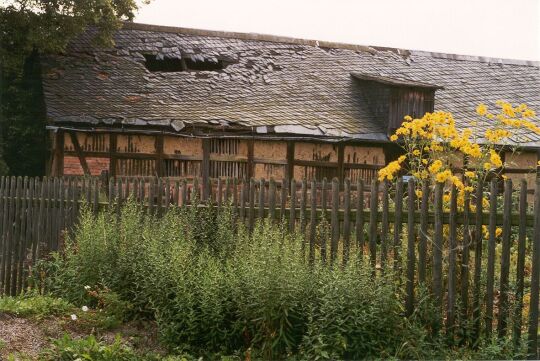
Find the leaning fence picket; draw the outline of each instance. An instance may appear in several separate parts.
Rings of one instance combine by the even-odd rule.
[[[506,334],[507,321],[509,310],[508,298],[509,288],[510,258],[511,236],[511,229],[512,225],[511,221],[512,201],[512,183],[511,179],[507,179],[504,183],[503,223],[502,245],[500,273],[500,287],[498,307],[498,321],[497,326],[498,336],[502,339]]]
[[[523,307],[524,285],[525,251],[526,253],[526,238],[527,228],[526,224],[527,208],[527,183],[525,179],[523,179],[520,186],[519,209],[519,220],[518,243],[518,253],[516,265],[516,289],[515,293],[516,305],[513,320],[513,336],[514,344],[517,345],[521,337],[522,317]]]
[[[415,265],[416,261],[415,256],[415,222],[414,218],[415,200],[415,185],[414,180],[408,180],[408,206],[407,210],[408,212],[407,235],[407,260],[406,301],[405,312],[407,316],[413,315],[414,307],[414,283]]]
[[[487,264],[486,285],[486,300],[485,323],[485,332],[487,338],[491,337],[493,325],[494,280],[495,257],[496,237],[496,226],[497,204],[497,192],[498,188],[497,179],[492,179],[490,187],[490,198],[489,219],[489,223],[488,230],[489,228]]]

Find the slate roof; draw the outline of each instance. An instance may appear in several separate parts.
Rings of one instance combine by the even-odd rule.
[[[192,125],[214,125],[222,129],[242,128],[261,134],[269,132],[329,137],[387,140],[384,120],[375,118],[368,108],[360,86],[352,73],[410,83],[421,83],[444,88],[436,91],[435,109],[453,112],[459,126],[468,126],[476,119],[474,109],[481,101],[492,107],[499,98],[515,103],[526,103],[540,114],[540,72],[538,63],[504,60],[330,43],[251,34],[216,32],[191,29],[173,28],[129,23],[115,34],[115,47],[111,49],[97,49],[91,44],[92,31],[87,32],[72,43],[64,55],[44,59],[43,82],[48,115],[53,124],[84,124],[93,126],[158,127],[174,132],[185,132]],[[216,61],[220,59],[231,64],[221,71],[175,72],[150,72],[145,67],[143,54],[153,54],[157,56]],[[518,140],[529,146],[540,146],[540,137],[532,134],[522,134]],[[489,125],[478,123],[478,131]]]

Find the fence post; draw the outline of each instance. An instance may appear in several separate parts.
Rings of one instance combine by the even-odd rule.
[[[493,179],[491,182],[490,193],[490,202],[489,225],[488,256],[486,287],[486,304],[485,327],[486,337],[491,337],[493,325],[493,311],[494,289],[494,268],[496,240],[495,238],[496,228],[497,197],[497,191],[498,187],[497,180]]]
[[[332,232],[330,252],[331,264],[335,261],[337,255],[337,251],[340,234],[339,209],[339,182],[337,178],[333,178],[332,183],[332,205],[331,224]]]
[[[378,202],[378,188],[379,184],[378,179],[374,178],[371,185],[370,204],[370,219],[369,230],[370,228],[369,237],[369,244],[370,262],[374,273],[376,266],[376,256],[377,234],[377,224]]]
[[[295,230],[296,216],[296,180],[293,178],[290,183],[290,204],[289,225],[289,231],[293,234]]]
[[[435,194],[434,205],[435,209],[434,218],[434,232],[433,255],[433,292],[438,314],[436,326],[435,324],[434,327],[435,332],[438,332],[440,325],[440,315],[443,297],[442,276],[442,258],[443,236],[443,183],[437,182],[435,186]]]
[[[409,179],[408,184],[408,203],[407,246],[407,272],[406,295],[406,304],[405,311],[407,316],[412,315],[414,308],[414,277],[416,260],[415,259],[415,224],[414,215],[415,201],[415,184],[413,179]]]
[[[358,180],[357,185],[356,213],[355,224],[355,229],[356,247],[358,248],[360,256],[364,255],[363,254],[364,240],[364,191],[363,183],[364,184],[362,180]]]
[[[504,184],[503,224],[502,247],[501,257],[500,284],[499,307],[498,321],[497,326],[498,336],[501,338],[506,335],[507,321],[509,310],[508,298],[509,286],[508,284],[509,280],[511,233],[511,229],[512,225],[511,221],[512,201],[512,183],[511,179],[507,179]]]
[[[429,202],[429,196],[430,190],[428,181],[424,180],[422,183],[421,213],[420,222],[420,238],[418,248],[418,253],[419,259],[418,263],[419,267],[418,272],[418,277],[419,283],[425,283],[426,279],[426,269],[427,247],[428,220]]]
[[[455,322],[455,302],[456,280],[456,265],[457,237],[457,189],[455,185],[452,185],[450,199],[449,230],[449,238],[448,243],[449,247],[448,268],[448,284],[447,307],[447,320],[446,327],[447,335],[450,341],[453,341],[453,334]]]
[[[394,265],[394,270],[397,274],[401,267],[400,249],[401,245],[402,216],[403,194],[403,181],[401,177],[397,181],[396,185],[395,204],[394,227],[394,236],[393,249],[394,253],[393,257]]]
[[[484,185],[482,181],[479,181],[477,185],[476,196],[475,228],[475,248],[474,271],[473,282],[474,280],[473,301],[473,337],[476,345],[480,339],[481,315],[481,307],[480,298],[481,284],[482,246],[483,234],[482,236],[483,210],[483,189]]]
[[[381,232],[381,254],[380,259],[381,269],[384,269],[386,263],[387,257],[388,248],[387,250],[388,241],[388,237],[389,221],[388,217],[389,207],[389,185],[387,180],[385,180],[382,185],[383,185],[382,200],[382,209]]]
[[[350,181],[347,177],[344,182],[344,210],[343,233],[343,262],[344,266],[348,261],[350,252],[350,216],[351,186]]]
[[[518,252],[516,272],[516,291],[515,296],[517,303],[515,310],[514,319],[513,337],[514,343],[517,347],[520,337],[521,339],[522,315],[524,288],[524,270],[525,262],[526,240],[527,226],[526,228],[527,206],[527,181],[522,178],[520,189],[519,212]]]
[[[532,250],[532,268],[530,296],[529,325],[528,323],[528,359],[537,359],[538,353],[538,322],[539,300],[540,253],[540,178],[537,178],[536,183],[534,209],[534,230]]]

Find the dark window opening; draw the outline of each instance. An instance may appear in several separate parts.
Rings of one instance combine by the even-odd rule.
[[[144,54],[146,68],[152,72],[167,72],[196,71],[217,71],[222,70],[226,66],[222,60],[217,60],[216,62],[207,60],[199,61],[195,61],[189,58],[182,59],[176,58],[164,58],[158,59],[157,55],[148,54]]]

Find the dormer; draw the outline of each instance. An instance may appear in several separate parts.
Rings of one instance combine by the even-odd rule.
[[[444,87],[436,85],[410,80],[354,72],[350,74],[358,81],[369,107],[375,118],[385,122],[387,130],[387,134],[393,134],[401,125],[405,116],[409,115],[414,118],[421,117],[427,112],[434,112],[435,91]]]

